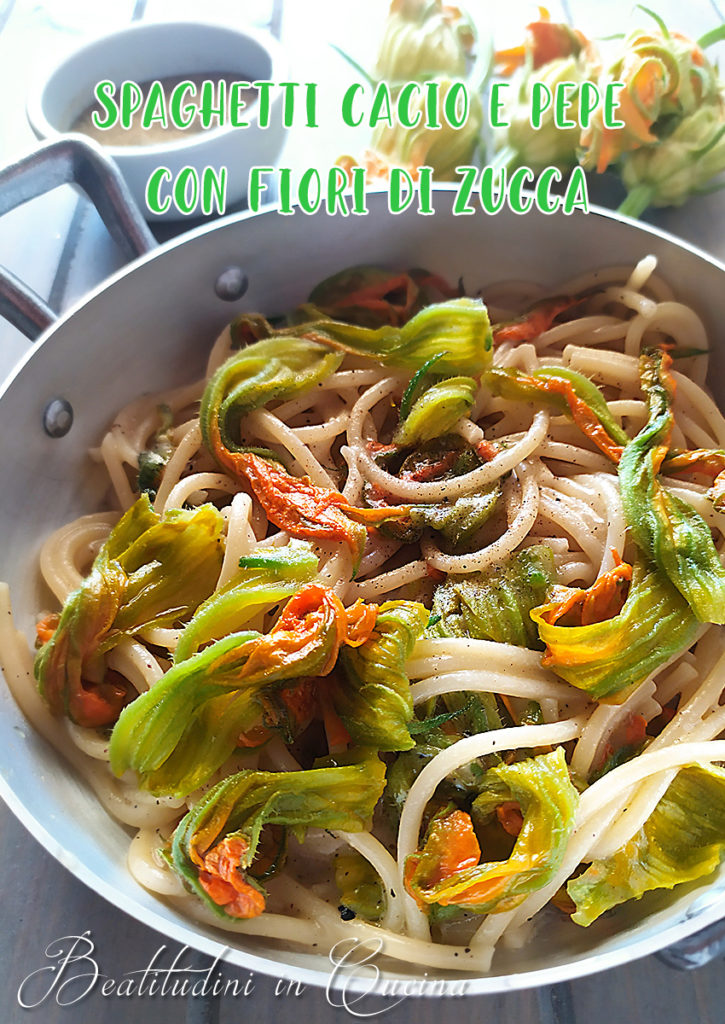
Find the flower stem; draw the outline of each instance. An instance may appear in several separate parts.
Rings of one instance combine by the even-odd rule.
[[[651,203],[654,196],[654,190],[650,185],[642,184],[632,189],[618,208],[617,212],[636,219],[644,212]]]
[[[493,168],[494,172],[498,172],[504,169],[509,170],[515,163],[517,155],[517,151],[511,146],[505,146],[496,151],[489,165]]]

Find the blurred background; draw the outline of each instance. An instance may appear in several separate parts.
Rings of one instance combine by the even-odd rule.
[[[341,88],[361,77],[334,47],[342,49],[363,68],[373,72],[390,0],[208,0],[202,5],[191,0],[116,0],[106,3],[82,0],[0,0],[0,168],[31,151],[37,144],[25,114],[27,92],[66,54],[86,41],[140,21],[197,19],[268,32],[282,43],[291,80],[319,82],[318,101],[321,129],[313,131],[295,127],[289,131],[279,161],[280,166],[329,168],[341,154],[352,153],[361,158],[371,135],[368,128],[350,129],[341,124],[338,107]],[[67,185],[10,213],[0,220],[0,261],[45,298],[56,312],[61,312],[121,265],[121,259],[90,203]],[[637,25],[654,26],[650,18],[624,0],[603,3],[584,0],[551,0],[547,7],[551,20],[577,27],[593,40]],[[507,48],[523,41],[526,24],[540,16],[537,6],[517,0],[503,4],[480,0],[471,0],[463,6],[478,31],[478,50]],[[646,217],[706,248],[714,216],[722,205],[720,193],[688,202],[686,215],[669,210]],[[676,0],[661,0],[656,9],[670,26],[696,38],[724,22],[719,0],[694,0],[686,5]],[[0,367],[12,365],[28,347],[16,329],[0,323]],[[191,217],[169,226],[152,225],[160,241],[195,226]],[[617,206],[606,181],[590,190],[591,200]],[[725,50],[725,42],[708,48],[711,59]],[[725,253],[714,236],[710,249],[722,257]]]

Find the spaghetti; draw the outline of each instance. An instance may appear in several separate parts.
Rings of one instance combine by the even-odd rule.
[[[528,285],[488,290],[488,309],[422,272],[391,276],[391,288],[406,285],[405,316],[374,270],[357,269],[317,286],[313,300],[274,328],[261,317],[242,315],[216,341],[204,379],[172,392],[140,398],[119,413],[92,456],[106,466],[115,512],[91,513],[57,531],[43,546],[39,570],[64,611],[42,619],[36,657],[12,624],[7,587],[0,588],[0,647],[6,679],[22,711],[87,781],[109,812],[130,828],[129,868],[139,883],[194,918],[240,934],[318,948],[347,936],[381,937],[388,956],[441,969],[487,971],[501,936],[515,937],[544,906],[583,925],[622,901],[712,873],[725,842],[724,707],[725,576],[721,564],[725,526],[716,478],[725,466],[725,421],[704,389],[708,340],[696,312],[677,302],[647,256],[630,272],[620,267],[564,284],[556,301],[541,301],[523,316],[515,304]],[[377,283],[366,306],[365,274]]]

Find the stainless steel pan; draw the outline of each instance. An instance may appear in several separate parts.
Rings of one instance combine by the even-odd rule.
[[[613,264],[631,265],[649,252],[658,256],[660,271],[702,315],[715,347],[709,383],[725,406],[725,352],[719,338],[725,318],[725,267],[674,238],[600,210],[568,217],[535,213],[451,216],[453,193],[444,187],[435,194],[436,217],[389,214],[384,196],[370,196],[368,216],[281,216],[272,211],[231,217],[142,255],[47,329],[0,394],[0,579],[10,581],[17,623],[31,636],[37,610],[48,603],[36,571],[39,544],[52,529],[96,507],[105,484],[91,469],[86,450],[97,442],[114,411],[138,394],[187,381],[202,370],[209,347],[222,326],[242,308],[277,313],[302,300],[316,281],[350,263],[377,262],[394,267],[420,265],[456,280],[462,275],[469,290],[508,278],[530,279],[552,287],[569,275]],[[216,956],[233,941],[226,959],[251,969],[312,984],[327,984],[330,966],[325,957],[307,952],[278,951],[261,943],[194,925],[137,886],[124,867],[129,835],[109,819],[94,797],[48,744],[27,725],[5,689],[0,690],[0,794],[40,843],[72,872],[115,905],[172,938]],[[521,950],[501,950],[490,975],[469,979],[468,993],[488,993],[555,982],[615,966],[682,940],[725,916],[725,870],[710,882],[644,900],[584,931],[562,922],[548,925],[544,939]],[[111,183],[111,201],[99,200],[115,234],[130,226],[130,249],[140,253],[151,241],[138,216],[129,211],[122,183],[92,154],[71,149],[55,172],[55,184],[84,167],[85,183],[99,174]],[[0,174],[0,212],[39,190],[37,156],[28,164]],[[30,334],[53,315],[13,284],[0,288],[5,306]],[[720,924],[669,953],[669,960],[689,966],[708,957],[724,930]],[[72,407],[73,425],[62,437],[65,421],[53,417],[58,398]],[[386,972],[386,978],[420,976],[415,966],[398,963]]]

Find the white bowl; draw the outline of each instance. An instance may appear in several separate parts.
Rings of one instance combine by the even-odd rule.
[[[36,135],[42,139],[56,139],[68,133],[76,118],[93,102],[95,84],[101,80],[146,82],[170,76],[214,72],[238,74],[240,81],[271,81],[277,83],[286,80],[286,65],[281,47],[270,35],[206,22],[181,21],[175,22],[140,23],[85,44],[66,57],[31,89],[27,103],[27,117]],[[285,136],[280,113],[282,90],[271,90],[270,126],[263,130],[255,122],[256,103],[248,108],[248,128],[218,127],[201,132],[190,129],[187,137],[154,145],[104,146],[104,151],[116,161],[147,220],[183,218],[173,202],[164,214],[152,214],[146,204],[146,186],[151,173],[160,166],[168,168],[173,176],[189,165],[201,173],[205,167],[228,167],[226,206],[237,203],[246,197],[249,169],[253,166],[274,165]]]

